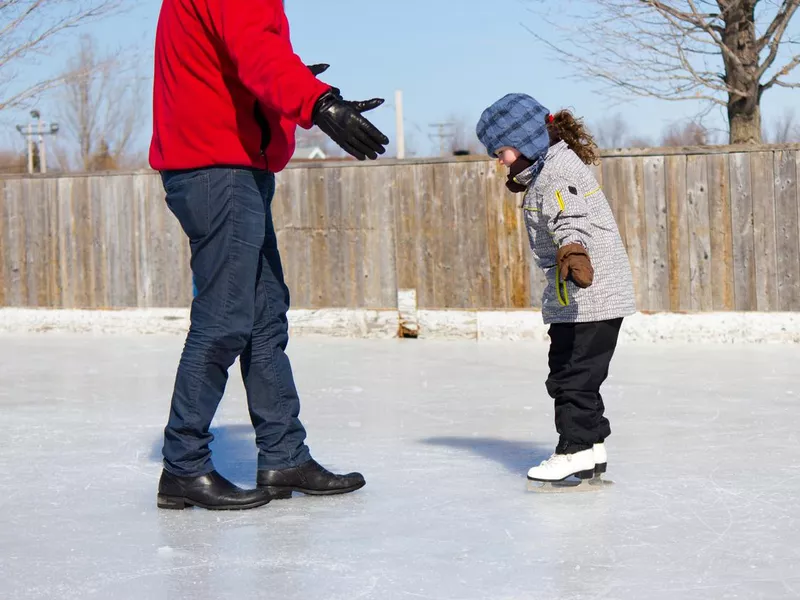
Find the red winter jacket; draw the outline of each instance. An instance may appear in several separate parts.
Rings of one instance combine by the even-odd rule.
[[[311,73],[292,49],[288,23],[281,0],[163,0],[156,37],[153,110],[154,130],[150,150],[150,165],[155,170],[189,169],[221,165],[251,167],[278,172],[284,168],[294,152],[296,124],[310,129],[313,108],[318,98],[330,88]],[[262,154],[262,144],[268,140],[266,150]],[[258,121],[267,122],[263,128]]]

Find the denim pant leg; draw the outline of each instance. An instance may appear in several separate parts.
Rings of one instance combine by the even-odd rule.
[[[165,469],[179,476],[198,476],[214,470],[209,445],[213,438],[209,428],[226,386],[229,368],[249,343],[253,324],[255,288],[264,234],[265,211],[262,197],[250,171],[217,168],[162,174],[169,207],[178,219],[190,241],[192,271],[197,290],[191,309],[191,324],[177,372],[163,449]]]
[[[287,314],[290,302],[289,290],[285,283],[282,266],[272,219],[271,204],[275,188],[275,176],[266,172],[256,177],[263,196],[265,215],[265,233],[256,282],[254,323],[251,339],[240,359],[241,370],[247,394],[250,415],[256,434],[256,443],[259,450],[258,469],[280,469],[298,465],[311,459],[309,449],[305,444],[306,432],[299,418],[300,404],[289,359],[285,351],[289,340]]]

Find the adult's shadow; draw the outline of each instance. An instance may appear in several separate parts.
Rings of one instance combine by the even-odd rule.
[[[255,434],[252,426],[248,424],[240,424],[236,425],[224,425],[217,427],[212,427],[210,431],[214,435],[214,439],[210,445],[214,467],[227,478],[239,482],[246,482],[250,483],[255,480],[257,465],[257,448],[255,444]],[[163,438],[159,438],[153,443],[150,459],[155,462],[162,462],[162,454]]]
[[[552,453],[552,448],[527,442],[490,438],[464,437],[435,437],[422,440],[423,443],[469,451],[481,457],[495,461],[514,474],[525,473],[532,467],[549,457]]]

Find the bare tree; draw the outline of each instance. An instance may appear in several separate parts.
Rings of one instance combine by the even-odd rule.
[[[417,137],[415,133],[407,130],[404,133],[405,150],[405,154],[407,158],[412,158],[418,156],[419,152],[418,151]]]
[[[629,130],[628,124],[620,113],[616,113],[615,115],[608,117],[601,121],[593,128],[594,138],[599,148],[621,148],[627,145]]]
[[[21,174],[27,172],[27,156],[16,152],[10,151],[0,151],[0,174]]]
[[[788,108],[773,121],[770,128],[765,128],[764,138],[767,142],[776,144],[800,141],[800,126],[797,122],[794,108]]]
[[[73,164],[84,171],[103,170],[120,167],[124,163],[144,114],[144,78],[139,75],[134,67],[126,62],[121,55],[100,56],[91,37],[86,36],[81,39],[79,51],[69,63],[69,67],[63,76],[64,85],[57,95],[57,102],[53,112],[59,117],[64,133],[60,140],[67,139],[73,152],[66,151],[61,140],[55,156],[64,169]]]
[[[654,146],[652,139],[646,136],[640,135],[634,135],[627,140],[626,146],[630,148],[649,148]]]
[[[664,133],[661,142],[661,146],[666,147],[701,146],[711,144],[711,133],[702,124],[692,121],[684,123],[675,123],[668,127]]]
[[[474,124],[471,124],[468,119],[462,116],[454,116],[447,120],[451,125],[450,130],[451,136],[448,144],[448,148],[451,153],[459,152],[460,153],[465,152],[471,154],[483,154],[483,147],[478,138]]]
[[[538,6],[535,10],[549,24],[555,38],[552,42],[536,32],[531,32],[579,72],[608,84],[600,91],[609,97],[622,98],[637,95],[672,101],[703,100],[708,110],[719,105],[727,110],[730,142],[752,144],[761,142],[760,102],[764,93],[775,86],[791,88],[800,87],[800,81],[791,78],[800,61],[797,45],[800,39],[787,34],[789,24],[800,6],[800,0],[580,0],[528,0]],[[547,16],[548,10],[557,11],[563,20],[570,4],[578,6],[579,14],[565,17],[570,26],[560,25]],[[580,23],[580,33],[576,35],[574,23]]]
[[[48,55],[56,42],[77,28],[97,21],[121,9],[124,0],[0,0],[0,110],[24,106],[43,92],[63,82],[63,74],[48,76],[32,84],[28,78],[20,77],[21,72],[28,67],[36,66],[41,57]]]
[[[646,136],[631,132],[629,125],[620,112],[614,115],[606,118],[598,123],[591,129],[595,140],[599,148],[645,148],[653,145],[651,140]]]

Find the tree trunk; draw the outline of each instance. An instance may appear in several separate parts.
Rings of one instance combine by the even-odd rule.
[[[760,144],[762,140],[760,109],[760,91],[758,74],[759,62],[755,22],[755,6],[758,0],[719,0],[725,25],[722,35],[723,42],[735,57],[723,52],[725,71],[724,80],[729,89],[727,106],[731,144]]]
[[[762,132],[760,108],[757,102],[751,111],[746,106],[743,110],[739,110],[739,107],[729,103],[728,110],[730,133],[730,144],[747,144],[754,145],[762,143]]]

